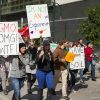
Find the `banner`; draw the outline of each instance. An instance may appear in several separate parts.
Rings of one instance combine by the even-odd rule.
[[[84,69],[85,67],[85,58],[84,51],[84,47],[74,47],[69,50],[69,51],[77,55],[75,56],[74,60],[70,63],[70,69],[73,69],[71,70],[76,69]]]
[[[43,4],[41,5],[28,5],[26,6],[27,14],[28,21],[29,31],[30,39],[38,38],[43,37],[51,37],[50,28],[49,22],[49,18],[48,13],[47,4]]]
[[[0,22],[0,55],[18,55],[19,51],[19,47],[18,36],[18,23],[16,22]]]

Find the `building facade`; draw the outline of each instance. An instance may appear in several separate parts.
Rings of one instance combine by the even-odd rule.
[[[82,37],[79,33],[78,35],[79,24],[84,20],[87,18],[86,12],[88,8],[93,7],[100,4],[100,0],[2,0],[1,15],[2,21],[17,21],[19,22],[19,26],[21,26],[21,24],[27,24],[26,6],[27,5],[39,4],[46,3],[48,4],[49,12],[50,21],[51,29],[52,36],[56,38],[56,40],[58,40],[62,39],[67,38],[72,41],[76,40],[81,37]]]

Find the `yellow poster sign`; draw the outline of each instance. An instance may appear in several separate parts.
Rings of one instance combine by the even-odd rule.
[[[74,62],[73,61],[76,56],[77,55],[71,52],[68,52],[65,57],[65,59],[66,61],[72,63],[70,62]]]

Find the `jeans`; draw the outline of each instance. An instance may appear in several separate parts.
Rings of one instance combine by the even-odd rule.
[[[36,75],[35,74],[27,73],[27,82],[31,83],[31,87],[33,85],[36,80]]]
[[[11,78],[11,81],[12,87],[14,91],[15,96],[21,97],[20,96],[20,90],[24,83],[24,78]]]
[[[89,69],[89,66],[91,66],[91,75],[92,79],[95,79],[95,66],[96,65],[92,64],[92,60],[91,62],[87,61],[86,64],[86,69]]]
[[[79,72],[80,76],[80,79],[83,79],[83,69],[78,70],[81,72]]]
[[[0,77],[2,82],[2,86],[3,90],[6,90],[6,72],[1,70],[0,71]]]
[[[53,72],[52,71],[48,72],[44,72],[44,71],[37,70],[36,74],[37,82],[38,80],[39,89],[43,89],[47,86],[48,89],[53,89],[54,87],[54,79]]]
[[[70,88],[73,88],[75,86],[77,74],[78,72],[77,68],[76,70],[70,70],[71,77],[70,82]]]

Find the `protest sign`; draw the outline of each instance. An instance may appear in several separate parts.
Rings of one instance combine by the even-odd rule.
[[[26,6],[27,14],[28,22],[29,30],[29,34],[31,39],[43,37],[50,37],[51,35],[50,31],[49,18],[48,13],[47,4],[42,4],[40,5],[28,5]]]
[[[84,51],[84,47],[74,47],[69,50],[69,51],[77,55],[75,56],[74,60],[70,63],[70,69],[84,69],[85,67],[85,62]]]
[[[18,34],[18,23],[16,22],[0,22],[0,55],[18,55],[19,49]]]
[[[74,59],[76,56],[77,55],[71,52],[68,52],[65,58],[66,61],[71,63]]]
[[[50,49],[53,53],[56,48],[57,48],[58,44],[54,43],[50,43]]]

